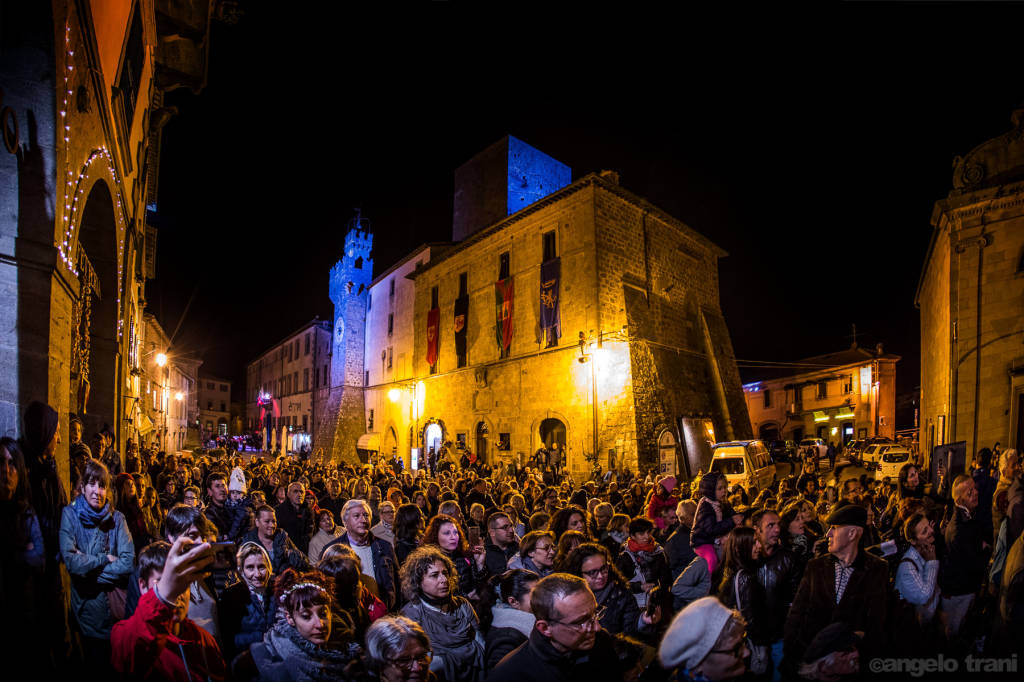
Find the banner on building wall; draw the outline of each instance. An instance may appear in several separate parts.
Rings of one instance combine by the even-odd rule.
[[[559,293],[560,277],[560,259],[555,258],[545,262],[541,265],[540,286],[540,328],[545,331],[545,338],[553,337],[556,339],[561,337]]]
[[[428,312],[427,325],[427,340],[428,344],[427,353],[427,361],[429,365],[433,367],[436,363],[438,358],[438,341],[440,314],[440,308],[433,308]]]
[[[507,351],[510,347],[513,334],[513,316],[514,294],[513,279],[511,276],[503,280],[499,280],[495,285],[496,303],[496,339],[500,348]]]
[[[456,299],[454,306],[454,332],[456,353],[459,358],[465,358],[467,350],[467,336],[468,314],[469,300],[467,295]]]

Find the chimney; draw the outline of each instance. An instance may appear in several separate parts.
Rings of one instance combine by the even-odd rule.
[[[883,344],[880,342],[876,344],[876,354],[878,355],[882,355],[883,353]]]
[[[602,170],[599,174],[601,177],[615,185],[619,185],[619,175],[616,171],[610,170]]]

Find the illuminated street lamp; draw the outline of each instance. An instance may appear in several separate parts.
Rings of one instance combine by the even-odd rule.
[[[167,355],[161,352],[157,354],[155,360],[158,366],[162,367],[166,366],[167,362]]]
[[[181,402],[184,398],[184,394],[180,391],[178,391],[175,395],[175,399],[179,402]]]

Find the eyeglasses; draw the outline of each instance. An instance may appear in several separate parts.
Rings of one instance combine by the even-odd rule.
[[[432,652],[427,651],[415,656],[392,659],[389,663],[405,671],[411,671],[414,664],[418,663],[420,668],[428,668],[433,658]]]
[[[746,647],[748,641],[746,632],[745,631],[737,644],[733,647],[728,649],[712,649],[709,653],[727,654],[737,658],[741,658],[744,647]]]
[[[605,616],[608,608],[603,606],[598,608],[588,617],[584,621],[575,623],[566,623],[562,621],[552,620],[551,622],[557,623],[576,631],[590,631],[600,629],[599,621]]]
[[[542,552],[554,553],[558,550],[554,545],[550,544],[545,546],[541,546],[539,545],[535,546],[535,551]]]
[[[596,578],[603,574],[607,574],[610,570],[607,563],[595,569],[587,571],[582,571],[583,576],[590,578]]]
[[[499,531],[506,531],[511,529],[514,527],[510,524],[505,525],[497,526],[492,530]]]

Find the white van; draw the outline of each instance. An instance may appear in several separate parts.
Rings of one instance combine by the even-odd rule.
[[[722,472],[725,476],[729,486],[739,483],[748,489],[755,485],[760,492],[776,481],[776,467],[763,441],[757,440],[749,441],[734,441],[715,444],[710,469]]]

